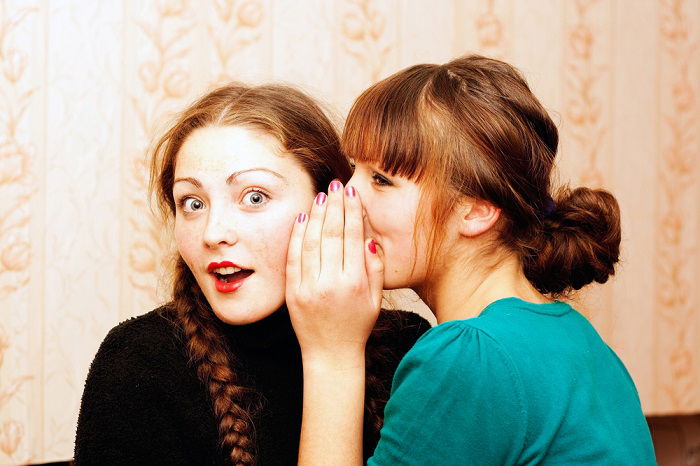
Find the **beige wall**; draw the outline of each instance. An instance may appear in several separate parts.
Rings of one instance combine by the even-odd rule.
[[[414,62],[442,62],[466,52],[478,52],[505,59],[520,67],[561,128],[562,140],[559,162],[562,180],[610,188],[618,197],[624,214],[623,262],[614,281],[579,298],[583,310],[629,367],[648,413],[678,413],[700,411],[700,258],[700,186],[698,162],[700,143],[700,2],[693,0],[378,0],[374,1],[274,0],[159,1],[7,0],[0,3],[0,464],[70,458],[80,394],[90,361],[106,332],[120,320],[150,310],[163,296],[161,257],[166,243],[146,210],[144,150],[171,113],[216,83],[234,79],[256,82],[279,80],[295,83],[328,102],[342,116],[357,93],[378,79]]]

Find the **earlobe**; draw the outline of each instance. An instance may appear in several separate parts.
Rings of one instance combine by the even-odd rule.
[[[471,200],[463,204],[460,214],[459,231],[461,235],[470,238],[478,236],[492,228],[500,217],[501,210],[488,201],[480,200]]]

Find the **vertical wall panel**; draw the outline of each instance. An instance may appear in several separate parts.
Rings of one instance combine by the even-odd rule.
[[[626,364],[637,385],[645,410],[653,407],[652,398],[655,327],[653,311],[654,307],[650,294],[653,289],[655,272],[650,257],[653,246],[653,231],[650,222],[657,184],[654,162],[657,138],[655,116],[656,74],[657,65],[655,49],[657,38],[656,0],[646,0],[637,2],[617,2],[615,11],[613,72],[614,88],[612,105],[611,150],[603,155],[610,159],[611,168],[606,176],[619,202],[622,213],[622,260],[614,282],[611,308],[600,311],[610,314],[615,323],[606,337]],[[629,18],[634,18],[636,28],[628,27]]]
[[[656,164],[658,183],[654,206],[655,237],[654,266],[656,281],[653,297],[656,309],[656,323],[659,330],[657,348],[656,378],[658,382],[656,398],[657,409],[663,412],[687,411],[696,408],[700,398],[698,364],[698,284],[700,280],[693,264],[698,260],[699,224],[700,211],[696,202],[698,189],[698,155],[700,151],[700,105],[698,101],[700,82],[697,78],[700,65],[699,43],[700,7],[697,2],[680,0],[658,0],[659,35],[658,97]]]
[[[614,278],[572,298],[629,367],[647,413],[685,413],[700,410],[700,356],[700,318],[697,285],[700,281],[699,169],[700,137],[700,3],[692,0],[441,0],[433,3],[408,0],[159,0],[149,1],[10,0],[0,3],[0,193],[4,208],[0,210],[0,465],[70,459],[78,406],[88,365],[108,329],[129,316],[144,313],[168,298],[167,263],[173,249],[169,233],[150,213],[147,202],[148,150],[177,112],[203,92],[231,79],[257,84],[273,80],[296,84],[322,99],[341,120],[354,99],[366,87],[401,68],[420,62],[440,63],[466,53],[480,53],[510,61],[521,70],[560,128],[561,149],[557,159],[560,182],[610,189],[620,201],[623,228],[622,261]],[[430,312],[413,294],[392,293],[392,303],[423,313]]]
[[[272,46],[271,51],[273,69],[271,75],[272,79],[300,87],[327,103],[335,102],[334,87],[336,72],[334,65],[336,48],[337,32],[334,27],[335,12],[339,4],[322,0],[312,0],[302,3],[292,0],[274,1],[271,13]]]
[[[338,2],[336,13],[336,28],[338,36],[336,57],[335,92],[336,102],[342,112],[346,112],[359,93],[371,84],[393,73],[398,67],[399,36],[396,18],[400,17],[398,0],[343,0]]]
[[[41,301],[33,298],[41,294],[43,249],[41,242],[43,216],[34,209],[42,207],[44,161],[37,129],[43,117],[41,86],[44,50],[41,38],[44,27],[39,2],[8,1],[0,4],[0,144],[0,193],[4,206],[0,213],[0,464],[20,462],[33,454],[32,449],[42,445],[34,440],[35,425],[42,419],[31,399],[41,385],[41,361],[34,357],[40,346],[34,338],[38,329],[33,324],[40,310]]]
[[[434,2],[417,2],[413,0],[401,0],[398,12],[393,15],[399,26],[398,36],[399,50],[397,68],[402,68],[419,63],[444,63],[455,57],[452,48],[455,38],[454,29],[446,26],[451,25],[454,20],[455,12],[453,3],[448,1]],[[432,19],[428,22],[426,18]]]
[[[147,199],[148,177],[147,156],[151,143],[161,132],[176,110],[193,97],[193,72],[197,64],[191,37],[197,34],[195,4],[183,1],[163,1],[159,2],[129,2],[125,20],[125,31],[128,37],[126,44],[124,78],[125,93],[123,110],[124,114],[123,164],[121,186],[122,195],[120,208],[123,215],[121,253],[123,270],[128,270],[128,274],[122,277],[121,315],[125,317],[150,309],[154,303],[163,299],[164,288],[163,284],[169,249],[158,220],[149,214]]]
[[[51,3],[47,33],[46,170],[45,174],[46,204],[45,254],[44,361],[43,383],[44,391],[44,458],[61,459],[74,437],[74,424],[66,421],[77,417],[79,401],[74,395],[61,403],[56,402],[55,395],[62,393],[80,393],[86,368],[97,348],[97,344],[118,317],[119,238],[120,218],[113,214],[118,210],[120,189],[118,176],[120,164],[122,47],[121,37],[123,20],[121,2],[115,0],[89,3],[76,0]]]

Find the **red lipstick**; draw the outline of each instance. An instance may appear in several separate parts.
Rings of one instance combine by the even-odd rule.
[[[219,263],[213,262],[208,265],[207,270],[211,275],[214,281],[217,291],[224,293],[231,293],[236,291],[241,287],[243,283],[253,272],[252,270],[247,270],[231,262],[226,261]],[[224,276],[213,272],[214,270],[225,267],[231,267],[239,269],[241,271]]]
[[[218,268],[225,267],[232,267],[242,269],[244,268],[233,263],[228,261],[225,261],[220,263],[214,262],[210,263],[207,269],[208,273],[210,273],[214,270]]]

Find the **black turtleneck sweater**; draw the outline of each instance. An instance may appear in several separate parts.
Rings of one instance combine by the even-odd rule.
[[[82,399],[75,445],[75,460],[77,465],[147,464],[188,465],[226,464],[226,455],[218,446],[218,427],[206,389],[199,380],[195,369],[189,364],[184,339],[169,307],[163,307],[126,321],[111,330],[101,345],[88,374]],[[300,350],[286,311],[281,310],[258,322],[243,326],[220,325],[236,362],[232,366],[246,386],[254,388],[260,395],[260,407],[253,415],[258,465],[294,465],[297,461],[302,409],[302,368]],[[429,327],[429,323],[416,314],[399,311],[382,311],[374,332],[368,342],[367,378],[379,383],[380,390],[387,398],[395,369],[402,357]],[[365,435],[365,458],[372,453],[378,439]]]

